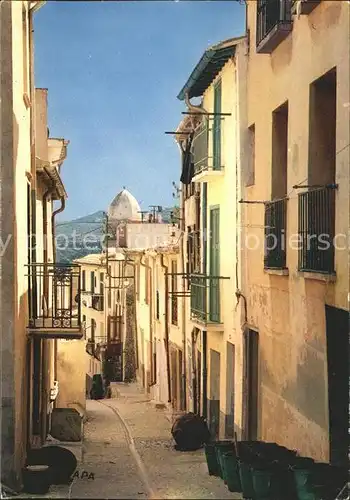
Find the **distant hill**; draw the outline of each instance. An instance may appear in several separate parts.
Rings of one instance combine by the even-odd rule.
[[[104,211],[99,211],[95,213],[70,221],[56,223],[56,247],[57,245],[56,258],[58,263],[70,264],[75,259],[94,253],[100,253],[102,250],[101,242],[102,243],[104,223]]]
[[[59,222],[56,225],[56,259],[58,263],[69,264],[74,260],[89,254],[97,253],[101,253],[105,221],[103,211],[98,211],[94,213],[71,221]],[[171,223],[171,212],[173,211],[175,217],[178,217],[178,207],[164,207],[162,211],[162,218],[165,223]]]

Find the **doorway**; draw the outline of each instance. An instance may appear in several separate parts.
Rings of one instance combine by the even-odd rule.
[[[212,437],[219,437],[220,417],[220,353],[210,348],[210,385],[209,408],[209,426]]]
[[[348,356],[349,328],[349,312],[333,307],[326,305],[326,327],[327,349],[328,379],[329,430],[330,452],[330,462],[335,465],[348,466],[348,426],[349,404],[349,360]]]
[[[258,434],[258,396],[259,386],[258,382],[259,368],[259,336],[257,331],[248,328],[244,333],[244,350],[244,361],[243,384],[243,434],[245,440],[257,440]]]

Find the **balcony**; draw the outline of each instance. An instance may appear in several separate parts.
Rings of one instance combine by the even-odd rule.
[[[104,295],[102,294],[93,294],[91,304],[92,302],[92,308],[97,311],[101,311],[100,312],[104,311]]]
[[[286,269],[286,218],[287,202],[286,198],[281,200],[271,201],[265,205],[265,246],[264,269]]]
[[[292,14],[296,15],[299,13],[302,15],[307,15],[309,14],[320,4],[321,0],[292,0]]]
[[[84,330],[80,317],[80,266],[76,265],[62,265],[48,263],[50,264],[33,264],[28,266],[28,294],[29,316],[28,333],[33,336],[51,339],[55,338],[66,339],[79,339],[83,338]]]
[[[205,118],[195,133],[193,140],[193,151],[194,173],[193,182],[207,182],[222,177],[224,173],[223,156],[223,129],[222,124],[223,118],[221,116],[213,118],[213,120]],[[209,142],[211,139],[215,144],[215,148],[213,148],[213,155],[209,157]]]
[[[335,216],[335,191],[336,185],[330,185],[325,187],[311,190],[298,195],[298,216],[299,238],[299,271],[325,274],[330,275],[335,275],[334,254]]]
[[[201,274],[193,274],[191,277],[191,320],[200,327],[204,326],[211,329],[222,330],[220,298],[222,296],[221,289],[222,280],[226,278],[221,277],[209,276]]]
[[[288,36],[292,29],[291,0],[258,0],[257,5],[257,17],[256,40],[256,49],[258,53],[271,54],[276,47]]]

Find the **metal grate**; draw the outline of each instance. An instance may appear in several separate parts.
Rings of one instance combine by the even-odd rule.
[[[285,246],[286,224],[287,199],[283,199],[269,202],[265,204],[265,248],[264,267],[267,269],[284,269],[286,266],[286,250]]]
[[[291,0],[258,0],[257,11],[256,45],[259,45],[264,38],[279,24],[291,22]]]
[[[298,203],[299,245],[299,270],[331,274],[335,273],[334,258],[335,214],[335,189],[331,186],[312,190],[299,194]]]

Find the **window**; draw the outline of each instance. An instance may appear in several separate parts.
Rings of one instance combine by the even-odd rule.
[[[253,123],[248,129],[248,145],[247,150],[248,158],[247,162],[246,179],[246,186],[250,186],[254,185],[255,181],[255,126]]]
[[[100,273],[100,295],[104,295],[104,273]]]
[[[299,194],[299,210],[298,214],[299,234],[299,270],[331,274],[335,273],[334,252],[335,218],[335,188],[336,140],[336,97],[337,77],[336,68],[333,69],[311,84],[310,89],[309,122],[309,141],[308,190]]]
[[[156,294],[156,319],[159,320],[160,318],[160,309],[159,296],[159,292],[157,289]]]
[[[96,321],[93,319],[91,319],[91,337],[90,337],[93,343],[95,342],[96,326]]]
[[[272,170],[271,174],[272,182],[271,187],[272,201],[265,205],[265,250],[264,267],[268,269],[284,269],[286,266],[286,240],[287,196],[287,171],[288,149],[288,102],[286,102],[275,110],[272,117]]]
[[[85,291],[86,289],[86,272],[84,269],[82,272],[82,291]]]
[[[109,287],[108,292],[108,308],[110,309],[112,305],[112,299],[111,294],[112,296],[111,290]]]
[[[221,79],[214,85],[214,112],[215,114],[213,120],[213,170],[220,170],[222,161],[221,156],[221,123],[222,117],[220,116],[221,112],[221,98],[222,90]]]
[[[173,260],[171,263],[171,322],[174,326],[178,324],[178,304],[176,292],[177,292],[177,262]]]
[[[288,103],[287,101],[273,112],[272,119],[272,185],[271,187],[272,199],[285,197],[287,193],[287,170],[288,148]]]
[[[150,296],[151,278],[151,269],[147,267],[145,269],[145,302],[148,306],[149,304],[150,300]]]
[[[94,271],[91,271],[90,274],[90,290],[93,294],[95,290],[95,275]]]

